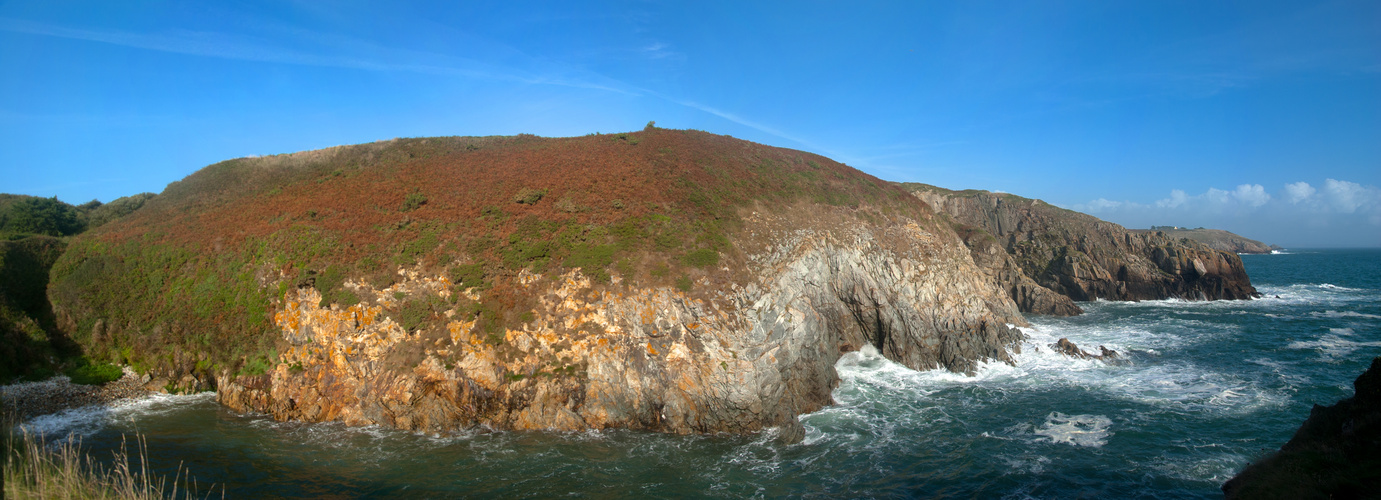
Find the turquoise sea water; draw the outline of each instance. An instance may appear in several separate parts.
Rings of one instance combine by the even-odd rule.
[[[1086,303],[1086,315],[1072,318],[1032,317],[1028,343],[1015,366],[991,363],[972,378],[938,371],[914,372],[870,353],[850,353],[838,363],[842,383],[835,393],[836,405],[802,417],[808,433],[803,444],[778,445],[770,432],[752,436],[680,436],[624,431],[574,433],[480,432],[441,437],[333,424],[278,423],[262,416],[237,414],[216,406],[213,395],[159,396],[109,409],[89,409],[41,418],[28,425],[49,433],[77,432],[98,457],[118,448],[123,434],[145,435],[153,468],[170,474],[181,464],[203,486],[216,482],[230,498],[353,496],[416,497],[792,497],[1174,498],[1221,497],[1219,486],[1247,463],[1286,442],[1316,403],[1329,404],[1352,394],[1351,383],[1381,351],[1381,250],[1300,250],[1283,255],[1243,255],[1250,277],[1266,298],[1251,301],[1209,302]],[[1119,365],[1072,359],[1051,352],[1047,346],[1063,336],[1092,352],[1101,344],[1124,354],[1130,363]]]

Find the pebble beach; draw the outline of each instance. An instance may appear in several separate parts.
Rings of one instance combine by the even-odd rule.
[[[72,384],[67,376],[57,376],[44,381],[19,383],[0,387],[0,411],[15,422],[23,422],[39,416],[55,413],[65,410],[100,404],[109,404],[146,395],[152,392],[144,386],[149,381],[126,368],[124,375],[121,379],[99,386]]]

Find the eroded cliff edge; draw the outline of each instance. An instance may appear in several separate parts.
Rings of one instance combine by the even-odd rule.
[[[637,133],[557,139],[531,137],[410,139],[261,158],[237,159],[208,167],[171,186],[135,215],[81,236],[54,267],[49,295],[59,322],[91,355],[133,365],[172,391],[214,387],[225,405],[293,420],[378,424],[436,433],[479,425],[502,429],[636,428],[675,432],[745,432],[781,425],[799,438],[797,415],[830,403],[839,353],[868,344],[911,368],[971,372],[980,361],[1008,361],[1022,334],[1007,325],[1024,323],[1014,302],[977,265],[953,228],[907,191],[822,157],[693,131],[648,130]]]
[[[1192,300],[1239,300],[1258,296],[1237,254],[1212,249],[1200,242],[1182,238],[1171,238],[1163,233],[1130,231],[1119,225],[1015,195],[974,190],[954,191],[923,184],[905,183],[906,189],[953,219],[977,260],[998,285],[1007,289],[1022,311],[1041,314],[1070,315],[1082,312],[1072,301],[1111,300],[1147,300],[1177,298]]]

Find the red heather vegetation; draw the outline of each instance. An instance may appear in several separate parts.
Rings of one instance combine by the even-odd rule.
[[[818,155],[757,144],[698,131],[649,129],[640,132],[567,138],[511,137],[457,137],[402,139],[266,157],[235,159],[211,165],[174,184],[132,215],[82,235],[54,267],[50,294],[63,326],[96,357],[178,372],[205,372],[224,367],[255,374],[270,366],[278,347],[271,323],[273,308],[291,286],[316,286],[329,303],[349,304],[362,299],[340,286],[345,279],[365,279],[380,288],[392,283],[400,266],[449,275],[458,288],[482,291],[481,301],[463,305],[489,332],[524,321],[530,299],[519,294],[512,280],[523,268],[550,277],[577,267],[598,283],[609,283],[613,275],[638,286],[676,286],[690,292],[696,277],[732,280],[743,259],[735,243],[746,210],[796,210],[821,205],[850,207],[866,219],[929,212],[923,203],[898,187]],[[444,304],[408,304],[388,313],[412,329],[438,323]]]

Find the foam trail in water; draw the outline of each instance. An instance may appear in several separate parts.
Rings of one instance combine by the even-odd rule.
[[[1031,433],[1043,436],[1051,442],[1086,447],[1100,447],[1106,444],[1108,437],[1112,434],[1109,430],[1113,422],[1107,417],[1100,415],[1067,415],[1057,412],[1052,412],[1047,416],[1043,425]]]
[[[91,405],[36,417],[22,424],[22,427],[32,434],[46,436],[56,436],[65,434],[92,435],[111,423],[122,420],[130,420],[145,416],[154,416],[176,411],[185,405],[215,399],[215,392],[207,392],[199,394],[185,395],[153,394],[145,397],[117,402],[109,405]]]
[[[1323,360],[1330,361],[1348,359],[1351,354],[1362,347],[1381,347],[1381,342],[1356,341],[1344,337],[1351,337],[1355,332],[1350,328],[1330,328],[1328,334],[1324,334],[1316,340],[1291,342],[1288,347],[1294,349],[1311,349],[1319,351]]]
[[[1341,311],[1328,310],[1321,312],[1314,312],[1310,314],[1315,317],[1335,319],[1348,318],[1371,319],[1381,319],[1381,315],[1369,314],[1352,311]]]

